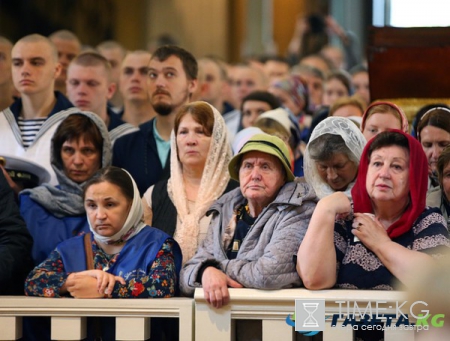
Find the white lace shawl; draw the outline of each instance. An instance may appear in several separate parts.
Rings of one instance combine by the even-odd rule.
[[[359,129],[352,121],[347,118],[341,117],[329,117],[319,123],[313,131],[305,151],[304,158],[304,175],[305,179],[314,189],[317,195],[320,199],[335,192],[327,183],[322,180],[317,170],[316,163],[311,157],[309,151],[309,147],[311,142],[323,134],[329,134],[338,135],[342,137],[346,145],[354,156],[352,159],[360,160],[362,152],[366,143],[366,139],[365,138]],[[351,189],[354,185],[354,181],[349,184],[344,193],[351,199]]]
[[[171,174],[167,188],[169,196],[175,206],[180,222],[175,231],[174,238],[179,244],[183,254],[183,264],[193,257],[198,247],[199,226],[199,222],[213,202],[222,195],[229,181],[228,165],[232,155],[226,124],[218,110],[211,106],[214,114],[214,124],[211,139],[211,143],[201,181],[196,201],[194,210],[189,212],[183,177],[183,172],[182,165],[179,160],[175,134],[172,130],[171,137]]]

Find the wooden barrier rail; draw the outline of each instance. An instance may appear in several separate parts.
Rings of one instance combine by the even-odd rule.
[[[180,340],[215,341],[228,341],[234,339],[234,321],[239,320],[261,320],[263,341],[279,340],[296,340],[295,329],[286,323],[286,317],[293,314],[295,310],[295,299],[325,299],[325,315],[328,316],[339,313],[339,301],[355,302],[363,311],[369,302],[383,301],[391,307],[382,311],[386,314],[395,314],[396,303],[405,301],[404,292],[351,290],[333,290],[311,291],[304,289],[265,290],[247,289],[230,289],[231,302],[220,309],[211,308],[206,302],[202,289],[197,289],[194,299],[184,298],[156,299],[73,299],[63,298],[59,299],[28,297],[0,296],[0,340],[18,340],[22,334],[22,316],[50,316],[52,339],[59,340],[82,340],[86,335],[86,317],[116,317],[116,339],[121,340],[144,340],[150,337],[150,317],[168,317],[179,318],[180,330]],[[353,339],[352,328],[331,327],[331,323],[326,323],[323,337],[324,341],[349,341]],[[394,329],[385,331],[385,341],[407,341],[414,340],[416,331]],[[409,304],[404,304],[403,311],[409,310]]]
[[[187,298],[151,299],[73,299],[63,298],[57,299],[32,297],[0,296],[0,340],[18,340],[22,335],[22,316],[51,316],[51,339],[56,340],[83,340],[86,336],[86,317],[116,317],[116,339],[121,340],[147,340],[150,336],[150,317],[178,317],[180,328],[179,333],[181,341],[194,341],[193,331],[194,311],[193,299]]]
[[[392,306],[381,312],[388,314],[395,314],[396,302],[405,302],[405,296],[403,292],[367,290],[331,290],[311,291],[304,289],[288,289],[271,291],[250,289],[230,289],[230,303],[220,309],[211,308],[206,302],[202,289],[197,289],[195,293],[195,337],[196,341],[212,340],[217,341],[230,341],[234,333],[234,320],[262,320],[262,331],[263,341],[284,340],[295,340],[295,330],[286,323],[286,317],[293,314],[295,310],[295,299],[325,299],[325,315],[339,314],[339,304],[335,301],[343,301],[356,302],[363,311],[369,302],[385,301],[387,306]],[[353,340],[353,330],[349,328],[341,328],[331,327],[331,323],[326,323],[323,337],[323,341],[348,341]],[[395,329],[385,330],[385,341],[414,341],[415,331]],[[403,305],[403,311],[407,311],[409,304]]]

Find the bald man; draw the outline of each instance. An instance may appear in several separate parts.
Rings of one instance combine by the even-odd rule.
[[[33,34],[24,37],[17,42],[12,49],[12,76],[14,85],[21,96],[8,108],[0,112],[0,155],[20,157],[39,164],[49,171],[51,175],[51,183],[57,185],[57,180],[55,174],[50,164],[50,150],[51,138],[58,125],[68,114],[66,109],[73,107],[66,97],[60,93],[54,91],[54,84],[61,71],[61,66],[58,61],[58,55],[55,45],[46,37],[37,34]]]
[[[81,44],[77,36],[73,32],[66,30],[60,30],[53,33],[48,38],[53,42],[57,49],[58,53],[58,60],[61,65],[61,70],[60,74],[55,81],[55,89],[66,95],[66,88],[67,70],[70,63],[81,51]]]

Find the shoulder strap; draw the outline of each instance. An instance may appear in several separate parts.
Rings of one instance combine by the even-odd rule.
[[[91,235],[90,231],[84,235],[84,245],[86,260],[86,269],[89,270],[94,270],[93,254],[91,240],[90,235],[91,237]],[[94,340],[102,340],[101,335],[101,321],[99,317],[94,317],[93,320],[93,324],[94,336],[95,334]],[[105,293],[105,298],[109,297]]]
[[[90,239],[91,233],[89,232],[84,235],[84,245],[86,260],[86,268],[87,270],[91,270],[94,269],[93,253],[92,249],[91,238]]]

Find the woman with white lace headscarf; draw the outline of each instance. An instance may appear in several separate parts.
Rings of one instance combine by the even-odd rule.
[[[210,217],[205,216],[206,212],[213,202],[226,192],[238,186],[237,182],[231,182],[227,167],[232,155],[227,128],[221,114],[212,106],[205,102],[198,101],[187,104],[180,108],[175,119],[174,128],[171,137],[170,179],[158,182],[147,190],[142,199],[144,208],[145,220],[147,224],[158,228],[173,236],[180,246],[183,254],[183,263],[189,260],[195,253],[199,244],[205,237],[209,225]]]
[[[304,173],[305,179],[314,189],[317,195],[320,199],[337,191],[343,191],[349,197],[352,188],[356,178],[359,162],[362,152],[366,143],[366,139],[359,129],[352,121],[347,118],[341,117],[328,117],[317,125],[312,134],[306,149],[304,157]]]

